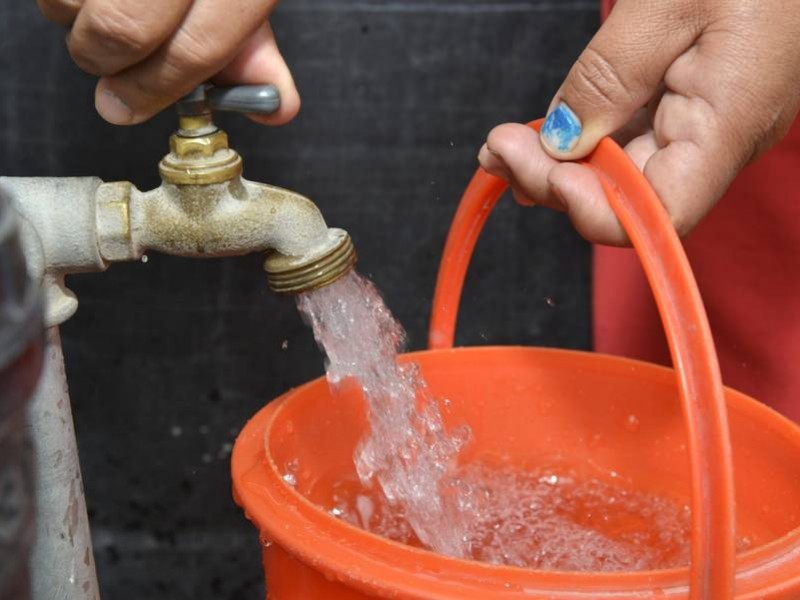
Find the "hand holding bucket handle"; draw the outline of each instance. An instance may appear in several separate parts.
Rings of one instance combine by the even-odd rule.
[[[735,510],[732,460],[726,409],[719,366],[705,310],[685,253],[664,207],[648,182],[635,165],[610,138],[601,141],[594,152],[579,162],[592,168],[598,173],[608,201],[629,237],[638,255],[655,298],[670,348],[688,432],[692,489],[692,540],[689,596],[694,599],[722,600],[733,597],[735,565]],[[506,182],[479,169],[465,191],[451,226],[440,266],[433,304],[429,341],[430,349],[452,347],[463,282],[475,244],[486,220],[507,186]],[[528,123],[538,131],[543,120]]]

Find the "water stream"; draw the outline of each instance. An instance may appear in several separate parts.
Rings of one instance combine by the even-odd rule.
[[[446,432],[439,406],[429,392],[416,364],[398,364],[397,357],[405,342],[405,332],[389,311],[375,287],[354,271],[335,283],[298,298],[299,309],[313,329],[316,339],[325,352],[328,381],[334,386],[347,378],[355,378],[361,387],[367,406],[370,431],[357,448],[354,459],[362,484],[368,488],[378,487],[383,497],[400,510],[422,544],[444,554],[461,558],[467,555],[467,531],[456,496],[444,494],[444,482],[460,449],[470,436],[467,428],[454,432]]]

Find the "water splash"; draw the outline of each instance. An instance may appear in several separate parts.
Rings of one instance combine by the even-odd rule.
[[[432,396],[417,365],[413,363],[399,364],[397,358],[406,340],[405,332],[389,311],[376,288],[356,273],[352,272],[333,284],[298,297],[298,307],[313,330],[315,337],[325,354],[328,381],[334,386],[348,379],[357,380],[367,404],[369,431],[357,447],[354,458],[358,475],[363,485],[371,489],[378,488],[387,502],[400,512],[422,544],[441,553],[457,557],[467,556],[467,525],[463,517],[464,498],[445,480],[460,450],[469,438],[469,431],[465,427],[452,433],[446,430],[439,404]],[[363,501],[358,513],[370,513],[370,506]]]
[[[544,570],[599,572],[625,572],[683,567],[690,563],[691,522],[689,507],[657,495],[629,489],[617,481],[579,475],[568,469],[535,468],[523,469],[515,466],[477,463],[465,466],[451,475],[451,483],[469,490],[469,505],[462,508],[470,515],[466,532],[467,558],[489,563]],[[376,534],[414,546],[424,546],[401,509],[358,483],[341,481],[329,498],[338,518]],[[748,538],[739,538],[736,549],[741,552],[752,546]]]

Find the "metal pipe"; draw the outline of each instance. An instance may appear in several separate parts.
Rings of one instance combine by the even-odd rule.
[[[31,586],[34,600],[100,600],[82,480],[58,327],[48,329],[44,366],[40,382],[29,408],[29,429],[33,447],[36,494],[35,504],[36,512],[35,542],[31,556]]]
[[[29,600],[30,595],[28,562],[33,533],[33,471],[26,427],[27,402],[34,390],[41,368],[43,350],[41,297],[39,288],[28,276],[18,229],[18,218],[0,193],[0,600]]]
[[[37,535],[31,560],[33,599],[38,600],[94,600],[99,598],[89,527],[59,335],[56,326],[71,316],[77,308],[77,298],[63,285],[66,273],[104,270],[111,262],[138,259],[148,249],[183,256],[205,257],[239,255],[255,251],[273,250],[266,263],[270,285],[277,291],[292,293],[326,285],[348,271],[357,260],[349,236],[341,230],[328,228],[317,207],[305,197],[277,187],[250,182],[236,176],[226,182],[197,185],[179,185],[167,182],[154,191],[143,193],[127,182],[104,184],[95,178],[0,178],[0,192],[9,195],[17,212],[25,255],[30,258],[29,273],[46,294],[48,337],[43,378],[30,406],[30,430],[33,443],[38,495],[35,507]]]
[[[78,300],[64,284],[65,275],[78,272],[103,271],[113,262],[137,260],[148,250],[190,257],[212,257],[242,255],[254,252],[271,252],[265,264],[270,287],[275,291],[289,293],[306,291],[333,282],[356,264],[356,254],[349,236],[342,230],[328,227],[317,206],[306,197],[292,191],[235,177],[224,182],[199,185],[181,185],[168,182],[151,191],[141,192],[128,182],[102,182],[95,177],[73,178],[26,178],[0,177],[0,192],[8,196],[19,215],[23,246],[31,276],[43,287],[47,302],[45,323],[48,327],[62,324],[77,310]]]
[[[77,297],[64,286],[65,274],[103,270],[113,262],[139,259],[148,249],[180,256],[206,257],[241,255],[256,251],[270,251],[265,267],[271,289],[290,294],[328,285],[349,271],[357,261],[353,244],[345,231],[328,227],[316,206],[304,196],[276,187],[243,180],[241,157],[228,147],[227,135],[212,124],[209,106],[254,112],[275,110],[278,100],[275,90],[259,87],[220,91],[207,99],[205,86],[182,104],[180,130],[170,138],[170,152],[159,164],[163,185],[149,192],[141,192],[128,182],[102,183],[98,178],[0,178],[0,195],[7,194],[17,212],[29,274],[46,296],[48,331],[44,374],[30,407],[29,420],[34,452],[38,494],[35,506],[37,536],[31,559],[33,600],[97,600],[99,594],[58,326],[77,310]],[[0,600],[4,600],[2,575],[6,562],[0,561]],[[2,525],[0,521],[0,556],[2,560]],[[0,477],[3,473],[3,454],[0,454]],[[0,395],[0,424],[4,415]],[[0,428],[0,451],[4,432]]]

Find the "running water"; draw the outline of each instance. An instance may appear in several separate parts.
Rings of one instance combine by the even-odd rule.
[[[384,498],[401,512],[421,543],[443,554],[458,557],[467,556],[467,524],[463,516],[463,498],[447,489],[446,478],[460,449],[470,437],[467,427],[453,432],[446,431],[438,402],[431,395],[417,365],[412,363],[400,364],[396,360],[405,342],[405,332],[386,307],[375,287],[353,271],[335,283],[298,297],[299,309],[313,329],[315,337],[325,353],[328,380],[334,386],[347,379],[354,378],[360,386],[367,404],[369,431],[356,449],[355,458],[356,469],[362,484],[369,489],[379,488]]]
[[[690,535],[690,509],[665,498],[627,489],[610,473],[610,480],[581,476],[567,469],[520,469],[505,465],[458,465],[457,456],[471,436],[468,427],[447,431],[440,404],[431,394],[416,364],[396,362],[406,336],[371,283],[352,272],[334,284],[300,296],[297,303],[325,353],[328,380],[333,387],[350,378],[359,384],[367,405],[369,429],[355,451],[354,460],[359,481],[340,480],[325,507],[333,515],[379,535],[455,557],[537,569],[588,571],[626,571],[686,566],[689,561]],[[739,550],[749,547],[748,539],[739,539]],[[287,482],[292,484],[295,476],[287,471]]]

